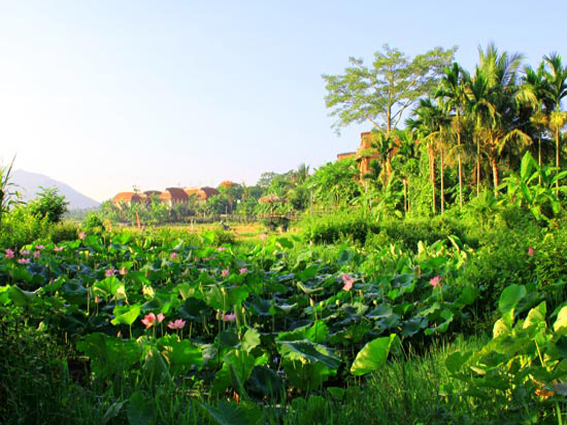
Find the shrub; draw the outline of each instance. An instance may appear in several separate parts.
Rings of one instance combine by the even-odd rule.
[[[0,234],[0,247],[18,249],[27,244],[35,240],[49,237],[51,225],[46,217],[41,218],[33,214],[26,207],[18,207],[4,215],[2,231]]]
[[[63,195],[58,195],[58,188],[45,188],[40,186],[41,190],[37,197],[29,203],[30,212],[40,218],[46,217],[49,222],[54,223],[60,222],[63,216],[67,211],[67,207],[68,203]]]

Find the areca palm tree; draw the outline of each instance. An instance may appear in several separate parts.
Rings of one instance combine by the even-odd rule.
[[[530,119],[530,123],[533,127],[538,139],[538,164],[541,169],[542,163],[542,133],[549,122],[547,113],[543,110],[545,100],[548,95],[549,87],[545,75],[544,62],[542,62],[536,70],[527,65],[524,69],[524,77],[519,96],[522,101],[529,106],[532,112]],[[541,185],[541,176],[539,176],[539,182]]]
[[[559,133],[567,121],[567,113],[561,110],[561,100],[567,96],[567,66],[563,67],[561,57],[556,52],[544,57],[544,59],[550,71],[545,71],[545,78],[548,84],[546,100],[545,101],[548,112],[548,124],[551,132],[555,134],[556,150],[556,166],[559,170],[560,162],[560,135]],[[557,181],[557,189],[559,184]]]
[[[444,141],[450,125],[451,119],[447,114],[443,105],[436,104],[432,99],[428,98],[419,100],[418,107],[414,110],[415,118],[411,118],[407,120],[408,126],[416,131],[419,137],[423,139],[427,144],[427,150],[429,161],[430,180],[432,185],[433,195],[433,212],[436,213],[435,163],[435,155],[438,151],[440,155],[441,200],[440,198],[441,212],[444,212],[444,168],[445,150]]]
[[[459,203],[461,208],[463,204],[463,188],[462,167],[461,140],[463,125],[462,117],[468,101],[468,97],[466,87],[470,79],[469,74],[455,62],[451,67],[446,67],[440,83],[440,88],[436,93],[436,97],[444,99],[446,106],[455,112],[452,122],[452,126],[457,138],[457,153],[458,167],[459,189]]]

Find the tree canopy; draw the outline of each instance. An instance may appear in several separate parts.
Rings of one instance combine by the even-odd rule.
[[[337,118],[333,126],[337,130],[352,123],[370,122],[375,128],[384,130],[388,133],[396,129],[404,113],[417,99],[434,90],[444,69],[453,59],[456,47],[447,50],[437,47],[412,59],[400,51],[385,44],[382,49],[374,54],[374,60],[371,66],[366,66],[361,59],[349,58],[350,65],[342,75],[321,75],[326,83],[327,94],[325,98],[326,106],[331,109],[330,115]]]

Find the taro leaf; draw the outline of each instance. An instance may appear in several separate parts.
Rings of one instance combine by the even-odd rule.
[[[205,403],[201,406],[207,411],[214,422],[219,425],[258,425],[263,423],[263,415],[260,408],[257,404],[243,401],[238,404],[233,401],[220,400],[217,405],[217,409]]]
[[[255,329],[248,329],[245,333],[242,339],[241,343],[241,347],[245,352],[250,353],[251,350],[258,346],[261,342],[260,337],[260,333]]]
[[[523,328],[526,329],[532,327],[540,327],[546,328],[546,323],[545,319],[547,312],[546,305],[545,301],[534,308],[530,310],[523,324]]]
[[[395,334],[392,334],[388,337],[384,337],[378,338],[366,344],[357,355],[350,370],[352,374],[359,376],[378,370],[384,365],[388,356],[393,341],[397,338]]]
[[[340,359],[325,346],[320,344],[317,344],[305,339],[306,340],[292,341],[277,341],[278,346],[278,350],[283,357],[292,360],[307,360],[311,362],[320,362],[330,369],[337,369],[341,363]]]
[[[307,287],[306,285],[299,281],[297,281],[296,285],[301,291],[307,295],[310,295],[319,292],[323,291],[323,288],[321,287]]]
[[[506,334],[510,333],[512,329],[512,326],[508,323],[512,321],[511,320],[510,318],[506,319],[503,317],[501,318],[495,322],[493,329],[493,338],[496,338]]]
[[[445,365],[450,374],[457,375],[461,371],[464,365],[472,355],[472,352],[469,351],[465,352],[459,352],[457,351],[448,356],[445,362]]]
[[[36,296],[37,295],[33,292],[21,290],[17,285],[12,285],[9,290],[10,297],[13,303],[17,306],[21,307],[26,306],[33,301]]]
[[[499,310],[502,315],[513,311],[521,299],[525,297],[527,292],[525,286],[523,285],[512,284],[505,288],[502,293],[499,300]]]
[[[102,418],[102,425],[105,425],[117,416],[120,412],[125,402],[113,402],[108,408]]]
[[[186,339],[180,340],[176,338],[171,338],[167,345],[163,347],[165,351],[161,352],[169,363],[174,374],[178,374],[183,371],[187,371],[194,367],[201,369],[204,362],[203,354],[200,348],[193,345],[190,340]]]
[[[113,243],[120,244],[126,244],[131,240],[131,236],[130,234],[125,232],[126,233],[121,233],[113,235],[112,240]]]
[[[229,369],[232,387],[238,395],[241,400],[246,400],[250,399],[244,387],[243,381],[241,379],[238,373],[237,373],[232,365],[229,365]]]
[[[329,334],[329,328],[323,321],[317,321],[311,325],[303,326],[296,329],[292,331],[279,333],[276,341],[293,341],[306,339],[312,342],[319,343],[324,342],[327,338]]]
[[[115,297],[118,299],[125,299],[126,295],[124,285],[116,277],[112,276],[104,279],[105,280],[98,281],[93,284],[93,293],[102,295],[104,297]]]
[[[150,425],[154,423],[156,415],[154,403],[144,391],[136,391],[130,396],[128,405],[127,414],[130,425]]]
[[[284,383],[280,376],[273,370],[265,366],[256,366],[253,370],[247,383],[247,387],[250,392],[256,394],[267,397],[271,397],[279,399],[284,391]]]
[[[179,291],[179,295],[181,296],[183,300],[186,300],[194,295],[196,290],[187,283],[182,283],[177,286],[177,290]]]
[[[557,316],[557,318],[553,326],[554,332],[558,333],[562,336],[566,334],[567,334],[567,306],[563,306],[565,307],[562,307]]]
[[[140,314],[140,305],[134,305],[132,306],[116,306],[114,310],[115,318],[110,322],[114,325],[125,325],[129,326],[133,324],[136,320]]]
[[[410,337],[416,334],[421,330],[425,329],[428,325],[428,321],[425,316],[419,315],[420,316],[415,316],[408,320],[404,322],[403,321],[401,335],[404,337]]]

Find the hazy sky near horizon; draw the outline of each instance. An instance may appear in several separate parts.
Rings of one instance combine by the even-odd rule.
[[[335,159],[337,153],[357,149],[360,131],[369,131],[369,125],[354,125],[342,130],[340,138],[331,127],[333,120],[324,104],[325,86],[320,74],[342,74],[350,56],[361,57],[368,63],[385,42],[413,57],[436,46],[448,48],[457,44],[456,60],[471,72],[478,59],[478,47],[494,41],[499,50],[524,53],[526,64],[537,65],[544,55],[556,50],[567,64],[567,1],[556,0],[546,2],[481,0],[474,2],[408,0],[404,1],[262,0],[255,1],[129,0],[0,0],[0,159],[4,165],[16,155],[15,168],[48,175],[100,201],[111,198],[116,192],[138,188],[163,190],[167,186],[217,186],[223,179],[254,185],[263,171],[285,172],[305,162],[313,169]]]

